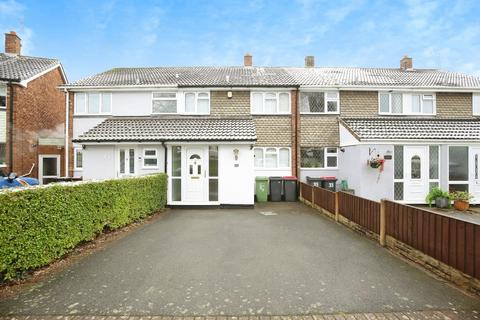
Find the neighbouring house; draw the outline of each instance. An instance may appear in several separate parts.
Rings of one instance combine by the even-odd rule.
[[[425,195],[432,186],[454,189],[468,189],[480,199],[477,170],[480,123],[475,117],[480,114],[480,79],[463,74],[429,69],[414,69],[411,57],[402,59],[400,68],[317,68],[312,55],[305,58],[305,66],[300,68],[260,67],[253,66],[253,57],[247,53],[242,67],[177,67],[117,68],[62,86],[68,92],[70,135],[72,139],[70,174],[87,180],[166,172],[169,176],[168,204],[173,205],[217,205],[221,204],[250,205],[254,203],[254,177],[259,176],[296,176],[304,182],[307,177],[334,176],[347,182],[357,195],[373,199],[387,198],[414,203],[424,202]],[[384,163],[380,169],[373,169],[368,163],[376,158]]]
[[[65,127],[66,113],[65,94],[58,90],[59,86],[65,84],[67,80],[61,64],[58,60],[49,58],[33,57],[21,55],[21,38],[13,31],[5,34],[5,53],[0,53],[0,170],[5,174],[9,172],[15,172],[20,175],[31,172],[30,176],[39,178],[41,182],[46,182],[61,175],[60,169],[65,162]]]

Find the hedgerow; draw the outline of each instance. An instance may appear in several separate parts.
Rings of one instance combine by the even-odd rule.
[[[119,179],[94,182],[86,182],[67,184],[55,184],[50,186],[33,188],[22,190],[0,192],[0,279],[11,279],[21,276],[25,271],[47,265],[65,254],[81,242],[92,240],[105,229],[115,229],[146,217],[164,208],[166,203],[167,189],[167,176],[162,174],[133,178]]]

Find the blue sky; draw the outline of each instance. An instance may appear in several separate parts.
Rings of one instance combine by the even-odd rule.
[[[318,66],[362,66],[397,67],[399,60],[405,53],[413,57],[415,68],[438,68],[464,72],[480,76],[480,0],[450,1],[446,0],[434,1],[407,0],[401,1],[336,0],[316,1],[312,0],[282,1],[245,0],[237,1],[123,1],[119,0],[101,1],[42,1],[0,0],[0,31],[17,30],[24,42],[23,53],[27,55],[55,57],[61,60],[71,81],[118,66],[241,65],[245,51],[252,53],[255,65],[302,66],[305,55],[314,55]]]

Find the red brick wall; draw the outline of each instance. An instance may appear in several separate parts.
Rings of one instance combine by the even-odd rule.
[[[29,171],[33,163],[36,165],[31,177],[38,177],[38,156],[41,154],[57,154],[61,155],[61,174],[63,175],[64,148],[38,146],[38,137],[49,137],[64,138],[65,124],[65,95],[57,86],[64,84],[65,81],[59,67],[28,83],[26,88],[18,85],[14,85],[13,112],[13,170],[7,170],[23,174]],[[7,99],[7,156],[9,169],[10,169],[9,146],[9,133],[11,129],[9,125],[10,110],[9,106],[10,90]]]

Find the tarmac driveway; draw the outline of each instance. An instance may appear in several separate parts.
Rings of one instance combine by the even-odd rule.
[[[67,269],[56,274],[15,297],[0,301],[0,314],[71,314],[108,315],[119,314],[140,315],[144,314],[165,315],[261,315],[311,314],[345,312],[379,312],[425,310],[436,309],[472,310],[480,305],[480,301],[467,296],[393,256],[373,242],[317,214],[310,208],[298,203],[270,203],[253,209],[173,210],[164,217],[111,244],[106,248],[82,259]]]

